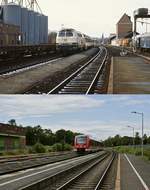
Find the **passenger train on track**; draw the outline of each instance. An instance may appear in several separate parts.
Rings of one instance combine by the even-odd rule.
[[[150,33],[144,33],[146,34],[141,34],[136,36],[136,37],[133,38],[133,47],[134,47],[139,50],[143,52],[143,51],[150,52]]]
[[[74,29],[66,28],[68,29],[63,29],[58,32],[56,40],[56,49],[59,51],[66,52],[70,51],[85,50],[89,48],[94,47],[95,44],[94,39],[93,39],[90,37],[82,33],[77,31]]]
[[[102,144],[99,142],[92,139],[87,135],[77,135],[74,140],[74,147],[77,152],[83,152],[87,151],[98,150],[102,148]]]
[[[56,52],[54,53],[59,53],[61,52],[67,54],[71,52],[72,53],[76,52],[77,51],[87,50],[87,49],[95,46],[99,46],[99,41],[96,39],[94,39],[82,33],[75,30],[76,29],[71,29],[67,28],[69,29],[62,29],[58,32],[55,40],[52,40],[56,42],[52,44],[48,43],[36,45],[24,45],[20,44],[6,45],[0,45],[0,58],[7,58],[12,57],[10,58],[18,57],[22,57],[28,55],[36,56],[39,55],[51,53]]]

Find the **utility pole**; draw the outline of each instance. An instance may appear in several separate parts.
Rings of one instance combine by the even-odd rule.
[[[141,147],[141,152],[143,157],[143,150],[144,152],[143,148],[144,150],[143,146],[143,142],[144,138],[143,140],[144,130],[144,113],[142,112],[137,112],[135,111],[130,113],[138,114],[142,116],[142,134]]]
[[[127,126],[128,128],[132,128],[133,132],[133,149],[135,146],[135,138],[134,131],[134,127],[130,126]]]

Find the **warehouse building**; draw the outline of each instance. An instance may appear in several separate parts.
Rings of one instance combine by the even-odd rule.
[[[24,128],[15,126],[12,126],[8,124],[4,124],[0,123],[0,151],[7,151],[12,150],[25,148],[26,143],[25,130]]]
[[[21,36],[20,33],[20,27],[15,25],[7,24],[6,24],[2,22],[0,22],[0,46],[12,45],[16,45],[19,44],[19,36]]]

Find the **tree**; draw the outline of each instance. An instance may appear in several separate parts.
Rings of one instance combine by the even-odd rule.
[[[34,128],[30,127],[32,126],[27,126],[29,127],[26,127],[26,144],[28,145],[32,145],[36,144],[36,138],[34,132]]]
[[[120,135],[116,135],[112,140],[113,146],[119,146],[121,143],[121,139]]]
[[[139,134],[140,133],[136,132],[135,137],[135,145],[137,145],[141,144],[141,137],[140,139]]]
[[[66,131],[63,129],[56,131],[56,135],[55,133],[56,137],[56,142],[65,143],[66,141]]]
[[[128,145],[133,144],[133,138],[126,136],[125,136],[121,138],[121,145]],[[132,139],[132,140],[131,141],[131,139]]]
[[[17,126],[16,121],[15,119],[12,119],[8,121],[8,124],[12,126]]]
[[[73,144],[75,135],[74,134],[72,131],[68,130],[67,132],[66,130],[66,143],[71,144]]]
[[[144,134],[143,139],[143,143],[145,146],[148,142],[148,138],[146,134]]]
[[[150,135],[147,139],[147,144],[150,144]]]

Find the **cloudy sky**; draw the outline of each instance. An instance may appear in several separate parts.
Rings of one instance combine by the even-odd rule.
[[[66,27],[71,27],[90,35],[99,37],[101,36],[103,32],[108,35],[109,33],[114,32],[115,32],[116,28],[116,24],[120,18],[124,13],[126,13],[131,16],[133,21],[133,11],[136,9],[143,7],[150,7],[150,1],[148,0],[103,0],[105,1],[99,0],[43,0],[38,0],[40,6],[44,14],[48,15],[49,17],[49,29],[52,30],[58,30],[60,29],[62,24]]]
[[[150,101],[149,96],[83,96],[37,96],[39,95],[33,96],[11,96],[0,96],[0,115],[1,117],[0,122],[8,123],[6,122],[12,118],[17,120],[17,124],[22,124],[25,126],[32,125],[30,126],[35,126],[39,124],[44,128],[50,128],[54,132],[59,129],[73,130],[75,132],[80,132],[89,135],[98,140],[107,138],[107,137],[116,135],[116,134],[132,136],[132,130],[126,127],[128,125],[135,127],[135,131],[141,132],[141,119],[140,115],[132,114],[131,115],[131,111],[135,111],[144,112],[145,118],[144,127],[145,125],[145,133],[150,136]]]

